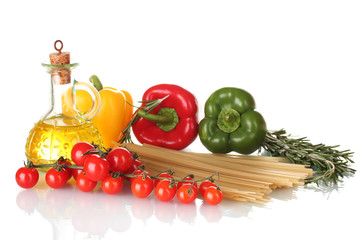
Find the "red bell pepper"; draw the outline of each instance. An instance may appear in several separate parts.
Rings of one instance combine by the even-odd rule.
[[[132,127],[135,136],[139,142],[163,147],[171,149],[180,150],[185,148],[194,141],[198,134],[198,120],[197,122],[198,106],[197,101],[194,95],[180,86],[169,84],[159,84],[148,89],[144,94],[141,108],[136,111],[136,113],[139,117]],[[158,99],[162,99],[165,98],[156,108],[149,112],[142,110],[148,102]]]

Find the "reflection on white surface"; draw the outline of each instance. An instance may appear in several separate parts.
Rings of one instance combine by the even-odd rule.
[[[95,191],[88,193],[84,193],[78,190],[72,180],[65,188],[55,190],[49,188],[42,179],[33,189],[24,190],[20,188],[16,198],[16,204],[18,208],[27,213],[29,224],[32,224],[32,217],[38,213],[42,215],[51,225],[53,229],[53,239],[101,239],[108,238],[106,234],[125,234],[132,228],[133,232],[141,226],[149,226],[156,222],[167,226],[185,224],[189,226],[208,224],[235,221],[241,222],[253,220],[257,211],[261,220],[261,209],[265,219],[272,212],[272,208],[285,209],[288,201],[297,199],[305,196],[311,196],[328,198],[332,192],[338,191],[338,186],[320,187],[313,186],[275,190],[270,196],[273,202],[264,204],[243,203],[225,200],[219,206],[212,206],[205,203],[202,199],[197,199],[193,204],[182,204],[176,199],[168,203],[160,202],[151,194],[148,198],[142,199],[137,198],[131,193],[130,184],[126,182],[120,194],[112,195],[107,195],[97,186]],[[295,201],[296,205],[301,201]]]
[[[101,189],[97,186],[94,192],[86,193],[79,191],[74,184],[74,181],[68,184],[63,188],[54,190],[48,187],[44,182],[40,181],[33,189],[25,189],[18,192],[16,199],[16,203],[18,208],[29,214],[29,219],[35,212],[39,213],[52,224],[53,229],[54,239],[63,239],[67,238],[83,239],[90,236],[94,236],[102,237],[110,230],[121,233],[127,231],[132,226],[133,222],[139,222],[146,224],[150,218],[154,217],[158,222],[172,225],[177,220],[181,222],[193,225],[198,215],[203,217],[204,221],[212,223],[218,222],[224,217],[236,217],[247,216],[252,206],[242,203],[240,209],[236,208],[235,203],[226,200],[217,206],[212,206],[205,203],[200,199],[190,204],[182,204],[176,199],[167,203],[158,201],[152,194],[147,198],[141,199],[134,196],[131,192],[129,183],[125,183],[124,187],[120,193],[115,195],[108,195],[103,193]]]

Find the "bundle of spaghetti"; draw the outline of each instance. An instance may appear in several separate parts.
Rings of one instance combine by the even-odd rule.
[[[193,174],[196,179],[200,179],[205,178],[219,171],[219,185],[223,192],[225,198],[239,201],[258,202],[265,202],[270,199],[267,195],[277,188],[284,188],[296,186],[304,184],[304,180],[313,174],[313,170],[303,165],[289,163],[287,158],[263,156],[199,153],[173,150],[146,144],[141,145],[131,144],[124,144],[128,149],[137,153],[149,172],[153,175],[169,169],[174,170],[176,178],[181,178],[189,174]]]

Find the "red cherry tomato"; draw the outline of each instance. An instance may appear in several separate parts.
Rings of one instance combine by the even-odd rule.
[[[89,143],[82,141],[77,143],[73,146],[73,147],[71,151],[71,158],[74,163],[79,166],[83,166],[85,161],[88,156],[89,155],[82,155],[85,153],[89,150],[94,149],[94,146]]]
[[[162,172],[164,173],[160,173],[158,176],[158,177],[165,178],[173,179],[173,176],[170,174],[166,172]],[[154,182],[154,186],[156,187],[158,183],[162,180],[169,180],[167,179],[155,179]]]
[[[103,158],[95,154],[92,154],[85,160],[84,165],[84,171],[87,177],[94,181],[99,181],[104,179],[108,176],[109,176],[110,167],[108,162]]]
[[[185,185],[189,185],[190,186],[192,184],[198,189],[197,184],[196,182],[192,183],[192,182],[178,182],[177,187],[178,190],[181,186]],[[189,181],[193,181],[195,179],[192,177],[188,176],[182,179]]]
[[[18,185],[23,188],[28,189],[26,188],[31,188],[37,184],[39,177],[39,173],[37,169],[36,168],[32,168],[22,167],[17,170],[15,178]]]
[[[150,173],[149,172],[145,170],[138,169],[132,173],[136,176],[143,176],[145,172],[149,177],[150,175]],[[131,182],[135,179],[138,177],[132,177],[131,180]]]
[[[172,200],[174,197],[176,193],[176,185],[170,186],[171,181],[169,180],[162,180],[156,185],[155,190],[155,195],[157,199],[163,202],[167,202]]]
[[[150,195],[150,194],[153,190],[154,186],[153,180],[148,176],[147,175],[145,179],[143,179],[143,176],[138,176],[132,181],[131,186],[132,193],[137,197],[140,198],[145,198]]]
[[[136,170],[132,173],[136,176],[142,175],[145,171],[147,174],[148,175],[150,175],[147,171],[139,169]]]
[[[97,183],[97,182],[90,179],[83,173],[81,173],[77,176],[76,181],[76,185],[80,191],[81,190],[83,192],[89,192],[93,190],[96,187]]]
[[[207,181],[204,181],[200,184],[199,189],[199,193],[202,195],[200,196],[204,196],[205,190],[210,186],[217,186],[214,183],[209,180],[205,180]]]
[[[133,163],[138,167],[144,164],[138,159],[133,159]]]
[[[136,159],[134,159],[131,166],[123,173],[126,174],[130,174],[134,173],[137,168],[142,165],[142,162],[140,160]],[[132,179],[128,177],[123,178],[128,181],[129,181]]]
[[[82,173],[84,173],[83,169],[70,169],[73,177],[76,181],[77,180],[78,175]]]
[[[204,195],[204,198],[207,203],[211,205],[216,205],[220,203],[223,199],[223,194],[218,188],[214,186],[211,186],[207,188]]]
[[[126,149],[125,148],[117,147],[110,151],[107,156],[106,159],[109,163],[110,165],[110,170],[115,172],[119,172],[123,173],[132,165],[133,161],[131,153]]]
[[[105,192],[107,194],[115,194],[121,191],[121,190],[123,186],[123,178],[121,177],[114,178],[114,177],[110,175],[111,176],[109,176],[103,180],[102,179],[101,187],[104,193]]]
[[[192,188],[190,183],[189,185],[182,185],[177,191],[177,196],[178,200],[182,203],[188,204],[194,201],[196,198],[198,194],[198,190],[197,189],[193,184]]]
[[[56,188],[60,188],[64,186],[67,183],[68,179],[68,172],[64,169],[60,169],[62,170],[58,171],[54,168],[52,168],[48,170],[45,177],[46,182],[48,185],[49,186],[56,189]]]
[[[67,170],[68,176],[68,181],[72,176],[72,169],[70,168],[65,168],[66,172]],[[67,165],[71,165],[73,164],[69,161],[63,160],[65,161],[58,161],[58,164],[63,165],[61,164]]]

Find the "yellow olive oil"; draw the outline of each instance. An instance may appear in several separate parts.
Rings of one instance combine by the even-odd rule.
[[[26,155],[29,160],[33,161],[34,164],[52,164],[62,156],[71,159],[71,152],[73,145],[80,141],[84,141],[102,146],[102,141],[98,131],[91,122],[81,123],[76,118],[68,117],[62,114],[37,122],[29,134],[26,145]]]

